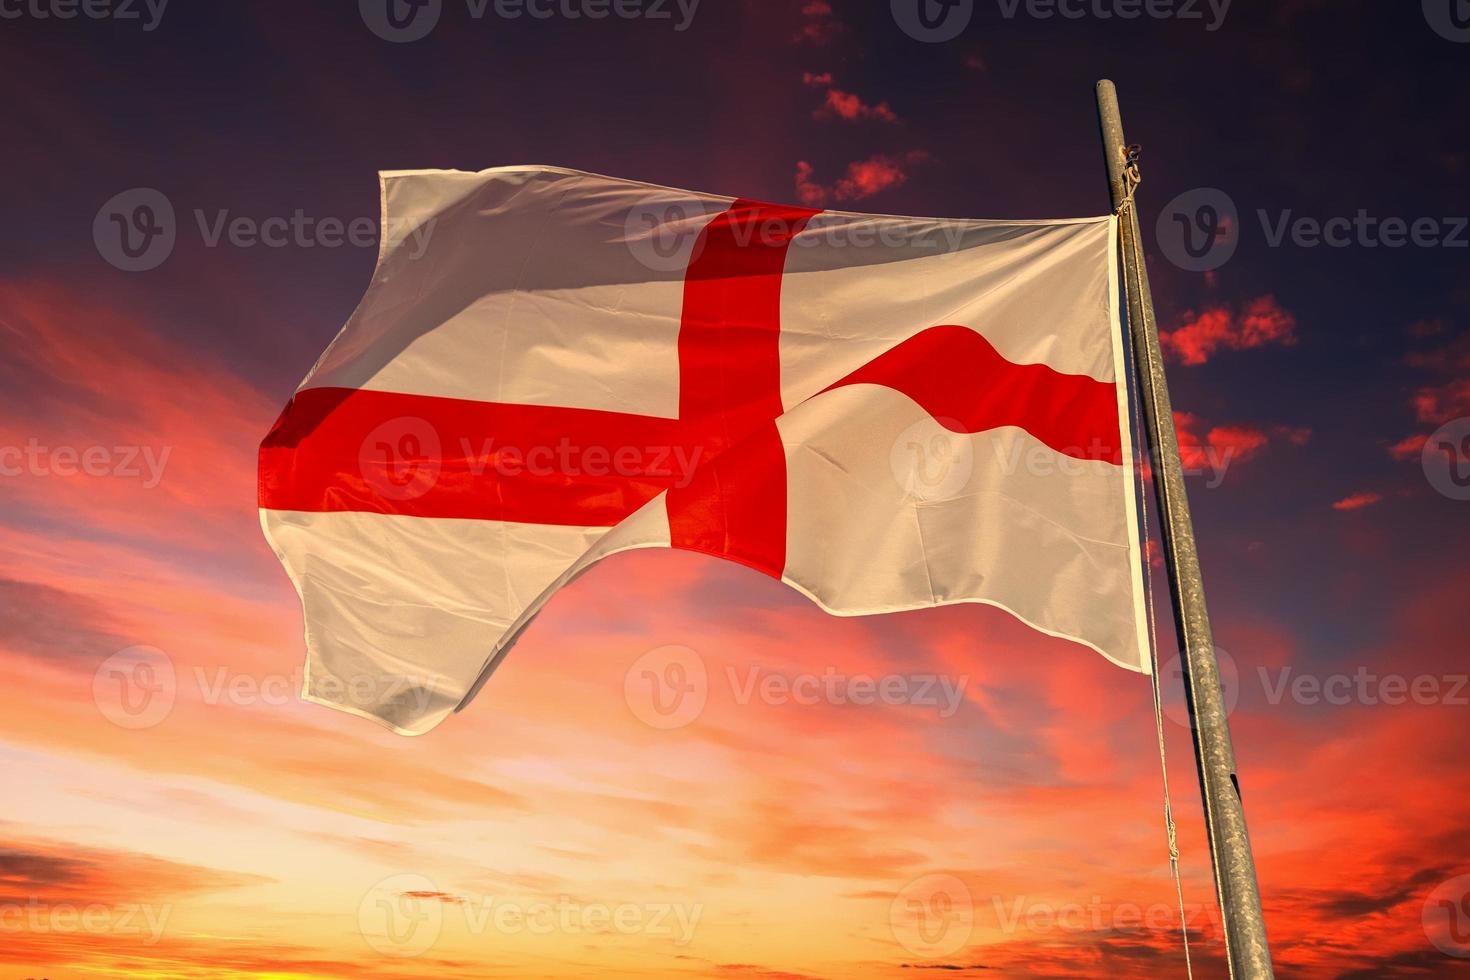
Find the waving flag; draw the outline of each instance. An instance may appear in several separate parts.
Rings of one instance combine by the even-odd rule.
[[[299,388],[261,447],[259,496],[265,533],[301,596],[306,621],[306,698],[374,718],[406,735],[426,731],[467,702],[551,594],[594,561],[628,549],[671,546],[731,559],[784,581],[836,615],[870,614],[963,602],[996,604],[1042,632],[1073,639],[1134,670],[1148,670],[1115,260],[1115,218],[1033,221],[942,220],[819,211],[730,199],[546,167],[505,167],[481,172],[413,171],[382,175],[383,243],[372,282],[358,308]]]

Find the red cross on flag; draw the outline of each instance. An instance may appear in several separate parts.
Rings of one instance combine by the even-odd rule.
[[[783,580],[835,615],[860,615],[975,601],[1001,607],[1042,632],[1075,640],[1134,670],[1148,670],[1113,217],[1036,221],[945,220],[820,211],[718,197],[547,167],[506,167],[479,172],[415,171],[382,175],[383,242],[371,284],[357,309],[298,389],[260,448],[259,497],[265,533],[303,600],[308,652],[303,697],[375,719],[406,735],[424,732],[466,703],[550,595],[594,562],[630,548],[675,547],[727,558]]]

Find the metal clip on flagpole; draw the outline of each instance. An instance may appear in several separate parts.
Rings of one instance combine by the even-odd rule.
[[[1134,368],[1142,400],[1165,560],[1174,612],[1217,893],[1221,908],[1230,974],[1240,980],[1272,980],[1273,974],[1255,869],[1244,815],[1183,475],[1133,194],[1139,181],[1138,148],[1125,142],[1115,86],[1109,80],[1097,82],[1096,97],[1113,207],[1119,217],[1126,300]]]

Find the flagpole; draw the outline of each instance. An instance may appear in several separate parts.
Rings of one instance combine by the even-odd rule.
[[[1144,255],[1133,191],[1137,184],[1136,157],[1124,139],[1116,89],[1110,80],[1096,84],[1097,105],[1113,207],[1120,216],[1120,236],[1133,364],[1143,405],[1166,566],[1175,618],[1186,692],[1218,898],[1221,906],[1230,975],[1241,980],[1271,980],[1273,973],[1254,863],[1242,805],[1230,733],[1214,648]]]

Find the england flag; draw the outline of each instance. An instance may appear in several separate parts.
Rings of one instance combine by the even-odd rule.
[[[306,623],[305,698],[372,718],[403,734],[421,734],[467,703],[541,607],[562,585],[600,559],[635,548],[681,548],[732,560],[785,582],[834,615],[862,615],[967,602],[997,605],[1039,631],[1073,640],[1136,672],[1149,669],[1113,217],[1023,221],[914,218],[822,211],[702,194],[538,165],[486,170],[389,172],[381,175],[382,241],[374,276],[358,308],[300,385],[260,448],[259,501],[265,533],[300,595]]]

